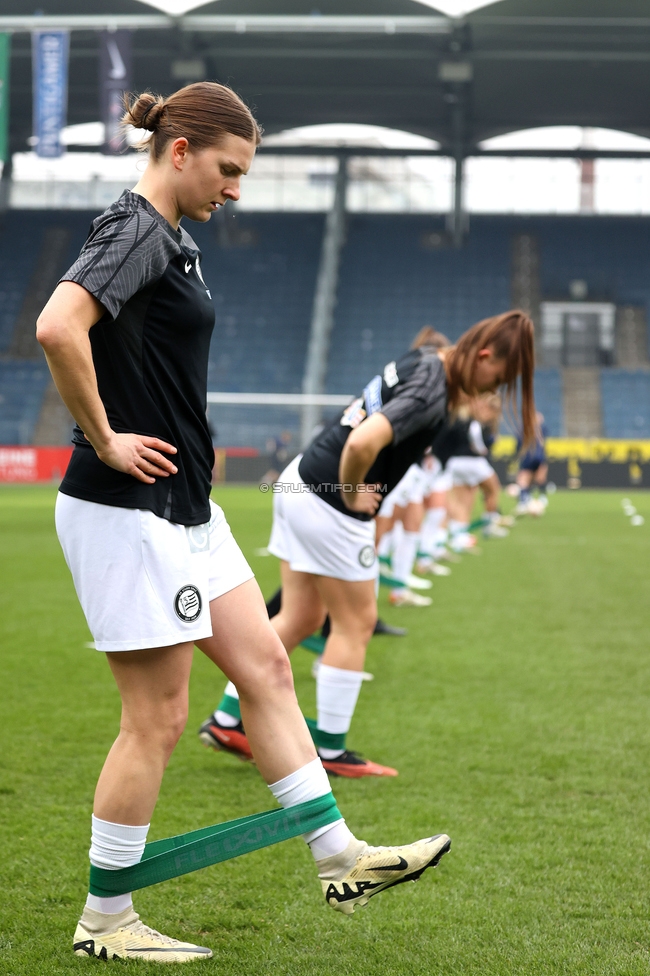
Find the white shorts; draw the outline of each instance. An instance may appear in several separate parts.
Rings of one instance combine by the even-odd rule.
[[[446,467],[452,479],[454,487],[459,486],[475,487],[490,478],[495,472],[485,457],[477,456],[450,457]]]
[[[430,493],[445,493],[451,490],[453,486],[453,480],[451,474],[448,470],[442,469],[431,482]]]
[[[130,509],[99,504],[58,493],[55,515],[57,533],[97,651],[130,651],[196,641],[212,636],[209,602],[254,577],[233,536],[222,510],[210,501],[211,521],[204,525],[188,527],[160,518],[148,510]]]
[[[384,499],[379,510],[380,517],[392,518],[395,506],[404,507],[411,503],[421,504],[423,500],[427,481],[427,474],[419,464],[412,464],[397,485]]]
[[[377,574],[377,563],[375,551],[375,520],[362,521],[339,512],[308,489],[298,474],[299,456],[288,465],[273,488],[273,524],[268,549],[275,556],[288,562],[291,570],[349,581],[375,580]],[[282,490],[284,485],[292,487],[292,491]]]

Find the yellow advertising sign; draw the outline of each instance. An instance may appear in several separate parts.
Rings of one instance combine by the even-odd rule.
[[[628,440],[593,438],[547,438],[546,443],[546,451],[549,461],[563,461],[572,459],[588,462],[633,463],[637,464],[650,461],[650,440]],[[512,459],[516,453],[516,439],[507,435],[498,437],[492,451],[493,457],[497,459]]]

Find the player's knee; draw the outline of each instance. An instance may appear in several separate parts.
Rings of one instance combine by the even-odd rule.
[[[274,688],[280,690],[293,690],[293,675],[289,658],[283,646],[278,641],[278,646],[274,648],[272,652],[268,657],[265,663],[266,671],[267,687]]]
[[[188,708],[187,701],[181,701],[173,700],[165,704],[161,709],[161,713],[159,727],[162,751],[170,755],[178,742],[186,726],[188,715]]]
[[[357,620],[357,627],[360,639],[365,643],[369,641],[373,634],[377,619],[377,611],[375,606],[370,606],[359,613]]]
[[[245,699],[252,703],[262,698],[268,698],[269,694],[279,691],[293,691],[293,676],[289,658],[285,649],[279,639],[275,639],[270,642],[262,658],[255,664],[242,673],[237,679],[237,687],[241,699]]]

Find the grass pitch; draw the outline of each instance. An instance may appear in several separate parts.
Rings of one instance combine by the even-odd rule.
[[[333,781],[337,799],[353,830],[371,843],[399,843],[444,830],[454,838],[452,852],[419,882],[383,894],[349,920],[324,906],[308,850],[298,839],[138,893],[135,904],[145,921],[171,935],[210,945],[215,959],[196,965],[220,976],[347,976],[604,974],[647,974],[650,968],[648,873],[650,841],[648,599],[650,494],[633,495],[648,524],[634,529],[622,513],[619,493],[556,494],[544,519],[519,523],[508,539],[484,542],[482,556],[467,556],[449,578],[434,580],[434,606],[423,610],[380,608],[385,618],[409,626],[407,639],[374,638],[366,664],[376,680],[364,686],[349,741],[352,747],[401,770],[397,780]],[[72,956],[71,937],[86,891],[91,801],[96,776],[117,728],[120,705],[102,655],[83,646],[90,639],[53,528],[54,490],[47,488],[3,488],[0,492],[0,731],[0,973],[15,976],[82,973],[99,964]],[[274,806],[255,768],[202,748],[195,733],[217,703],[224,684],[222,676],[197,652],[192,681],[190,722],[167,772],[151,832],[151,840]],[[254,489],[223,488],[216,493],[266,595],[277,585],[277,561],[253,555],[268,539],[271,500]],[[311,655],[299,650],[293,655],[298,694],[307,714],[315,713]],[[111,965],[156,974],[160,966],[136,962]]]

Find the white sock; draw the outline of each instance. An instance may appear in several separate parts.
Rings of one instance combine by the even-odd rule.
[[[322,731],[334,734],[348,733],[363,680],[362,672],[352,671],[321,664],[318,671],[317,682],[317,727]],[[319,754],[322,758],[333,759],[342,754],[341,749],[327,749],[319,747]]]
[[[443,507],[430,509],[426,511],[421,530],[420,548],[424,553],[433,554],[436,548],[439,544],[439,532],[446,518],[446,509]]]
[[[377,553],[379,557],[387,558],[391,556],[393,537],[393,530],[391,529],[384,534],[378,544]]]
[[[465,522],[461,522],[457,520],[449,519],[449,533],[452,538],[456,535],[467,531],[469,523]]]
[[[319,758],[317,758],[279,781],[268,786],[281,807],[286,809],[296,805],[332,793],[328,777]],[[340,820],[303,835],[303,839],[309,844],[313,856],[317,860],[340,853],[345,850],[353,836],[342,817]]]
[[[217,709],[214,713],[214,717],[221,726],[235,728],[241,720],[221,710]],[[231,681],[228,682],[223,694],[233,698],[239,700],[239,695],[237,689]]]
[[[419,533],[405,530],[399,543],[394,550],[392,560],[392,575],[401,582],[406,583],[412,571],[417,554],[419,538]]]
[[[394,523],[392,534],[392,553],[394,553],[399,545],[402,535],[404,531],[403,523],[399,520]]]
[[[108,870],[117,870],[140,862],[145,846],[149,825],[134,826],[112,823],[96,818],[93,814],[91,845],[89,853],[91,865]],[[128,893],[105,898],[88,893],[86,905],[91,909],[106,914],[117,914],[132,906],[132,894]]]

